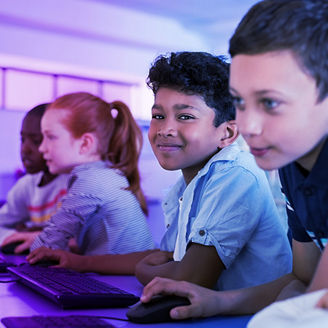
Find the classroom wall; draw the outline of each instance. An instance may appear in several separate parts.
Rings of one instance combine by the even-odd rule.
[[[211,51],[210,46],[196,33],[190,31],[173,20],[117,7],[90,0],[1,0],[0,13],[0,50],[0,68],[17,68],[34,72],[45,72],[53,75],[68,74],[72,76],[98,80],[109,80],[120,83],[131,84],[127,100],[135,117],[140,121],[144,129],[145,143],[140,165],[145,190],[148,197],[156,199],[161,198],[164,190],[176,180],[178,173],[165,171],[160,168],[150,150],[147,138],[147,123],[152,102],[152,95],[145,85],[145,80],[150,64],[157,55],[171,51],[188,50]],[[19,155],[19,131],[24,112],[39,103],[52,100],[56,95],[51,90],[53,83],[47,78],[42,79],[20,72],[14,74],[7,71],[0,71],[0,200],[4,197],[14,180],[14,172],[18,169],[22,168]],[[80,89],[93,91],[92,87],[82,84],[70,83],[60,93],[76,91]],[[120,94],[120,89],[115,89],[115,93]]]
[[[166,18],[125,9],[92,0],[1,0],[0,9],[0,84],[0,201],[6,197],[7,192],[16,179],[16,171],[22,169],[19,153],[20,138],[19,134],[21,123],[26,111],[39,103],[51,101],[57,96],[66,92],[87,91],[98,94],[109,101],[119,98],[128,103],[144,134],[144,144],[140,161],[142,185],[149,203],[151,216],[161,218],[160,202],[165,192],[176,180],[181,173],[165,171],[160,167],[152,153],[147,137],[147,133],[153,96],[144,83],[151,62],[160,54],[172,51],[206,51],[219,54],[226,54],[231,25],[235,26],[236,22],[226,22],[222,26],[221,39],[215,40],[215,44],[201,37],[194,28],[193,31],[173,20]],[[285,212],[279,188],[273,188],[278,208]],[[159,229],[157,222],[152,230],[156,235],[156,241],[160,239],[164,226]],[[272,185],[277,185],[277,178],[274,177]],[[282,213],[283,222],[285,222],[285,213]],[[18,68],[17,72],[8,68]]]
[[[0,44],[0,53],[10,54],[85,67],[89,69],[111,71],[123,74],[140,76],[144,77],[150,63],[156,55],[163,52],[181,50],[209,50],[208,45],[197,35],[189,31],[174,21],[169,19],[120,8],[91,0],[1,0],[0,13],[0,38],[7,41]]]

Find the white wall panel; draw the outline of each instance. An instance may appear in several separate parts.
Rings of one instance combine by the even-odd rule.
[[[5,92],[5,108],[12,110],[19,110],[26,111],[39,104],[51,101],[53,98],[53,80],[51,76],[26,72],[11,70],[7,70],[5,76],[6,85]]]

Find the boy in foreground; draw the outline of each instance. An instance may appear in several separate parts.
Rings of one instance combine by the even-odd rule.
[[[229,66],[223,59],[207,53],[195,52],[181,52],[158,57],[150,70],[147,83],[153,91],[155,100],[152,109],[152,117],[148,136],[154,153],[161,166],[167,170],[181,170],[182,176],[171,189],[164,200],[163,207],[167,230],[162,240],[161,247],[162,251],[153,253],[138,263],[136,267],[136,276],[144,285],[157,276],[188,281],[204,286],[220,290],[235,289],[270,281],[290,271],[290,248],[278,219],[277,212],[264,172],[257,167],[253,157],[247,152],[241,151],[235,141],[238,135],[235,120],[235,110],[228,88]],[[279,263],[272,269],[272,262]],[[278,240],[273,246],[271,240]]]
[[[167,229],[161,243],[161,251],[154,251],[125,254],[108,254],[100,256],[81,256],[61,251],[42,248],[32,252],[28,258],[32,264],[45,257],[60,261],[59,265],[80,271],[94,271],[105,274],[135,274],[144,285],[157,276],[189,281],[203,286],[223,290],[244,287],[270,281],[291,271],[291,250],[285,234],[280,224],[274,201],[264,172],[258,168],[252,155],[247,152],[241,151],[235,141],[238,136],[235,120],[235,111],[228,88],[229,64],[222,59],[207,53],[195,52],[181,52],[158,57],[151,67],[147,81],[155,96],[149,132],[149,139],[156,157],[163,168],[169,170],[181,170],[183,176],[169,192],[163,204]],[[273,246],[271,240],[278,240]],[[272,263],[279,264],[272,268]]]
[[[283,191],[288,199],[287,204],[289,223],[293,239],[293,272],[269,283],[250,288],[221,292],[216,292],[185,282],[179,282],[157,278],[146,286],[141,299],[146,303],[156,293],[175,294],[188,297],[191,302],[190,306],[171,309],[171,317],[177,319],[225,314],[247,314],[256,312],[278,299],[283,299],[328,287],[328,251],[325,246],[328,235],[328,175],[327,171],[328,153],[328,68],[327,64],[328,52],[328,2],[324,0],[265,0],[253,6],[240,23],[230,41],[230,54],[232,58],[230,76],[230,88],[237,112],[236,117],[238,126],[259,166],[266,170],[279,168]],[[324,307],[327,302],[321,300],[320,305]]]

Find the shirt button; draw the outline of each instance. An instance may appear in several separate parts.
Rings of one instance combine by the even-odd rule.
[[[199,233],[200,236],[204,236],[205,235],[205,231],[204,230],[200,230]]]
[[[321,232],[317,232],[316,235],[318,238],[323,238],[324,236],[325,235]]]
[[[314,191],[315,191],[313,187],[307,187],[305,188],[304,188],[303,192],[305,196],[309,196],[313,195]]]

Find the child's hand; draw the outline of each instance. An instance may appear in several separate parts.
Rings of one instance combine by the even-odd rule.
[[[316,305],[316,307],[328,309],[328,292],[326,292],[320,299]]]
[[[172,266],[174,266],[178,263],[173,261],[173,253],[165,251],[155,251],[138,262],[135,268],[135,274],[137,278],[141,283],[145,285],[151,281],[154,277],[164,275],[164,276],[173,270]]]
[[[17,254],[24,252],[25,250],[29,250],[30,247],[34,241],[35,238],[39,235],[40,231],[37,231],[33,232],[18,232],[14,233],[6,238],[1,246],[3,246],[16,242],[21,242],[21,244],[16,247],[14,251],[16,255]]]
[[[173,252],[163,251],[156,251],[158,252],[154,252],[147,256],[142,260],[140,261],[142,262],[146,265],[155,266],[167,263],[168,262],[173,261]]]
[[[45,247],[41,247],[36,249],[30,253],[27,257],[27,259],[30,264],[34,264],[42,260],[52,260],[58,262],[58,265],[53,266],[55,267],[66,268],[78,271],[83,271],[83,266],[84,260],[83,256],[78,255],[62,250],[53,250]]]
[[[187,306],[182,306],[174,308],[170,311],[170,316],[174,319],[183,319],[197,317],[203,317],[212,316],[218,314],[219,310],[218,292],[184,281],[177,281],[169,279],[156,277],[149,284],[145,286],[140,300],[145,303],[151,300],[152,297],[159,294],[172,295],[172,294],[188,298],[191,304]]]

